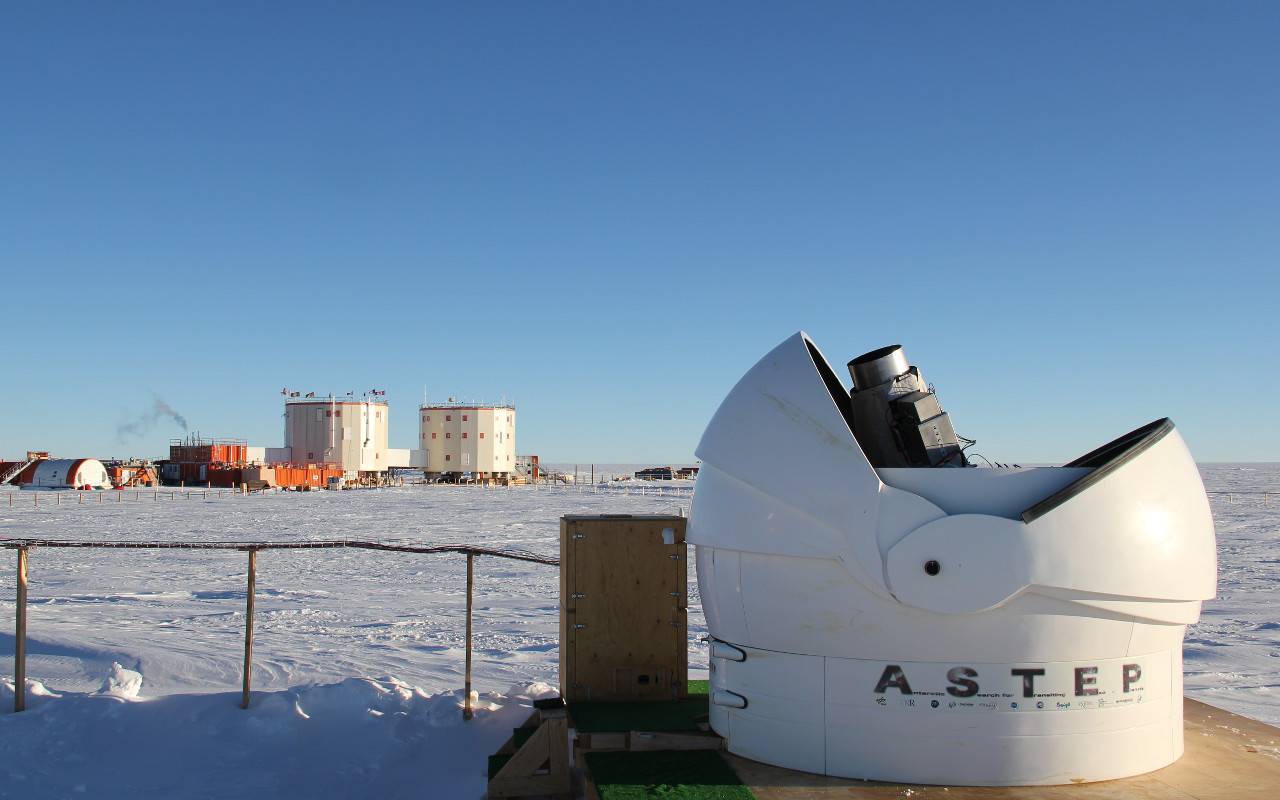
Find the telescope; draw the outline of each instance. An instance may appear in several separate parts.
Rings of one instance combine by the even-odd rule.
[[[807,334],[798,332],[773,349],[742,377],[715,412],[696,451],[701,463],[686,539],[696,545],[698,582],[710,637],[710,723],[732,753],[777,766],[846,778],[951,785],[1052,785],[1121,778],[1165,767],[1183,754],[1182,642],[1216,585],[1215,533],[1207,499],[1195,462],[1171,420],[1158,419],[1059,467],[974,466],[933,389],[897,344],[851,360],[849,390]]]

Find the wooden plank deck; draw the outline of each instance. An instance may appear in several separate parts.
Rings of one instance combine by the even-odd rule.
[[[1067,786],[991,788],[987,787],[947,787],[881,783],[830,778],[773,767],[724,753],[725,757],[759,800],[795,800],[802,798],[841,800],[877,800],[902,797],[956,800],[1121,800],[1280,800],[1280,729],[1191,700],[1184,700],[1185,755],[1174,764],[1152,773],[1127,779]]]

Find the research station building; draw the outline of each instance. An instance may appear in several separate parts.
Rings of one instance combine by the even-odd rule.
[[[420,406],[420,448],[425,454],[425,472],[428,477],[459,476],[468,473],[479,479],[499,478],[507,476],[515,470],[515,407],[510,405],[488,406],[480,405],[441,404]]]
[[[337,464],[348,478],[354,478],[364,473],[381,473],[396,465],[390,463],[388,444],[389,407],[385,401],[340,399],[331,398],[288,400],[285,405],[285,445],[290,461],[295,464]]]

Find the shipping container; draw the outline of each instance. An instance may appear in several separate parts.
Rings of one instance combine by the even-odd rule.
[[[247,462],[248,448],[247,443],[241,440],[206,440],[195,437],[179,440],[172,440],[170,447],[170,461],[182,463],[196,463],[243,464]]]

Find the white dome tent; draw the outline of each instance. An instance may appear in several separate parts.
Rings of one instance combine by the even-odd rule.
[[[1151,771],[1175,761],[1182,753],[1182,638],[1215,590],[1216,558],[1212,518],[1196,466],[1172,422],[1160,419],[1064,467],[1023,469],[873,466],[865,444],[873,439],[840,381],[815,344],[801,331],[770,352],[738,382],[713,417],[696,451],[702,462],[687,538],[697,546],[698,581],[711,638],[711,723],[733,753],[779,766],[842,777],[921,783],[1024,785],[1104,780]]]
[[[43,459],[35,463],[29,474],[29,480],[25,480],[27,473],[19,476],[18,481],[24,488],[55,489],[111,489],[112,485],[106,468],[99,459],[86,458],[84,459]]]

